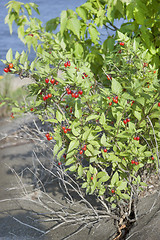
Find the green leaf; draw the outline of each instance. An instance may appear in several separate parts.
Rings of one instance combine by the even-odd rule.
[[[47,121],[45,122],[57,123],[59,122],[55,119],[48,119],[44,121]]]
[[[96,115],[92,114],[90,115],[86,118],[86,122],[91,120],[96,119],[96,121],[99,117],[99,115]]]
[[[135,19],[138,24],[143,25],[144,23],[145,17],[143,9],[142,9],[139,7],[135,7],[133,12]]]
[[[111,185],[115,185],[116,182],[117,184],[119,180],[119,176],[117,170],[112,177],[111,181]]]
[[[88,184],[87,182],[84,182],[81,187],[84,188],[86,188]]]
[[[60,21],[59,17],[55,17],[57,18],[49,19],[51,20],[47,21],[46,26],[46,30],[47,32],[51,32],[57,29],[58,24],[59,26]]]
[[[78,147],[79,145],[79,140],[75,139],[76,140],[72,140],[69,145],[68,149],[68,153],[69,152],[74,149]]]
[[[127,194],[123,193],[122,195],[121,193],[121,197],[127,200],[131,199],[129,198],[131,197]]]
[[[106,141],[106,136],[104,132],[101,138],[101,144],[104,146],[106,146],[107,142]]]
[[[83,168],[81,164],[78,168],[78,173],[79,177],[82,177],[83,173]]]
[[[56,119],[61,123],[63,119],[63,115],[61,114],[59,110],[57,110],[56,113]]]
[[[141,118],[141,113],[137,111],[134,111],[134,115],[140,122]]]
[[[75,171],[77,169],[77,165],[74,165],[72,166],[67,170],[71,171]]]
[[[83,47],[80,43],[76,42],[75,45],[75,51],[74,52],[76,57],[82,57],[83,51]]]
[[[82,110],[80,109],[80,105],[79,107],[77,100],[75,103],[75,117],[79,119],[81,116],[82,118]]]
[[[119,95],[122,91],[122,87],[120,83],[116,80],[113,78],[112,79],[112,84],[111,88],[113,93],[117,95]]]
[[[76,11],[79,16],[85,21],[87,20],[87,12],[83,7],[80,7],[76,8]]]
[[[13,56],[12,49],[10,48],[7,53],[6,56],[6,58],[7,62],[11,63],[13,59]]]
[[[75,162],[75,159],[72,157],[73,158],[69,158],[65,163],[66,166],[70,165]]]
[[[67,28],[73,32],[79,39],[80,37],[80,21],[79,20],[75,18],[72,18],[68,20],[67,23]]]
[[[127,186],[127,182],[121,181],[119,181],[117,185],[117,188],[120,190],[126,190]]]
[[[102,113],[99,119],[99,123],[103,125],[104,125],[106,121],[105,115],[106,114]]]
[[[67,10],[66,12],[65,10],[61,12],[60,21],[61,25],[60,26],[60,30],[62,36],[65,29],[66,29],[67,21],[68,21],[67,16]]]
[[[97,43],[99,42],[96,40],[99,40],[98,34],[99,36],[100,34],[96,28],[91,25],[90,25],[88,29],[89,31],[89,32],[92,42],[96,44]]]
[[[143,107],[145,104],[145,98],[143,97],[138,97],[140,98],[136,98],[136,102],[140,103]]]

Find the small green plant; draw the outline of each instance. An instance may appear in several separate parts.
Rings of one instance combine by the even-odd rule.
[[[67,170],[76,174],[77,178],[82,180],[82,188],[86,189],[86,194],[94,194],[98,197],[102,197],[111,209],[115,208],[121,203],[132,201],[136,193],[143,189],[144,183],[141,178],[143,171],[149,167],[158,171],[159,167],[160,122],[160,88],[157,76],[158,72],[150,63],[150,56],[142,45],[136,39],[132,40],[118,30],[113,47],[105,49],[105,45],[98,44],[98,31],[91,23],[88,28],[73,12],[68,10],[61,14],[61,32],[54,34],[45,31],[38,19],[23,17],[25,23],[20,26],[18,31],[24,36],[23,40],[30,48],[32,44],[37,55],[33,62],[28,62],[28,53],[23,51],[20,55],[17,51],[13,59],[11,48],[8,52],[4,61],[5,69],[11,62],[13,66],[8,74],[15,73],[23,77],[28,76],[34,79],[34,83],[28,85],[29,96],[34,96],[35,100],[26,105],[25,109],[14,108],[13,111],[32,112],[38,116],[42,122],[48,122],[52,125],[53,131],[47,134],[46,138],[51,142],[53,138],[56,142],[52,149],[59,165],[64,164]],[[9,18],[16,9],[11,0],[7,5],[13,10],[9,14]],[[67,26],[70,31],[63,35],[65,22],[69,21]],[[20,22],[21,16],[17,15],[16,20]],[[30,7],[37,7],[33,4],[27,7],[29,12]],[[78,41],[71,47],[70,42]],[[30,25],[24,30],[25,24]],[[72,22],[73,29],[69,28]]]

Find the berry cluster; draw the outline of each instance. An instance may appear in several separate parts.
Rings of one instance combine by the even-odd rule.
[[[83,73],[84,77],[83,75],[82,78],[83,80],[86,76],[87,77],[89,76],[85,73]]]
[[[70,61],[68,61],[64,63],[65,68],[66,67],[70,67],[71,65]]]
[[[14,117],[12,112],[10,116],[12,117],[10,118],[14,118]]]
[[[48,141],[52,140],[52,135],[51,137],[49,133],[48,133],[45,135]]]
[[[55,83],[57,86],[59,82],[57,81],[53,78],[52,77],[50,81],[52,85],[53,84]],[[45,81],[48,85],[49,82],[49,79],[47,78],[46,77]]]
[[[140,137],[138,136],[136,137],[135,135],[134,140],[135,140],[139,141],[140,139]]]
[[[64,126],[62,126],[62,128],[65,134],[69,131],[71,131],[71,129],[67,128]]]
[[[9,66],[4,68],[4,72],[9,73],[7,72],[11,72],[10,68],[11,70],[13,67],[13,63],[11,63],[8,65]]]
[[[132,160],[131,162],[132,166],[133,164],[138,165],[140,163],[134,160]]]
[[[48,94],[44,96],[43,95],[43,100],[46,101],[47,99],[52,97],[52,94],[50,93]]]
[[[81,96],[83,93],[83,91],[81,90],[77,91],[79,92],[75,92],[71,91],[67,86],[66,90],[68,95],[70,95],[74,98],[78,98],[80,94]]]
[[[113,97],[113,102],[117,104],[118,102],[118,96],[114,96],[116,97]]]
[[[84,153],[82,152],[87,150],[87,146],[85,144],[79,152],[79,154],[83,154]]]
[[[124,122],[122,123],[127,124],[129,121],[130,123],[130,118],[128,118],[122,121]]]
[[[124,46],[126,44],[124,42],[120,42],[119,45]]]

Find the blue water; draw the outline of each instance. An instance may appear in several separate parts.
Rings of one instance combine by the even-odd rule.
[[[29,0],[31,1],[25,0],[18,0],[24,3],[33,2],[39,5],[39,7],[40,15],[39,15],[35,13],[34,16],[40,18],[40,20],[44,23],[45,23],[52,18],[59,16],[62,10],[71,9],[75,10],[76,8],[77,7],[86,2],[86,0]],[[1,17],[0,24],[0,29],[1,33],[0,38],[0,59],[5,59],[6,55],[7,52],[9,48],[12,48],[14,54],[17,51],[21,52],[24,48],[24,44],[18,39],[17,32],[17,28],[15,24],[13,26],[13,32],[11,36],[10,34],[8,25],[4,23],[5,16],[7,15],[7,10],[5,6],[5,4],[9,1],[7,0],[0,0],[0,19]],[[108,34],[113,34],[113,32],[108,32],[104,29],[101,30],[103,40],[107,38]],[[0,74],[1,76],[4,72],[3,71],[4,65],[0,60]],[[33,58],[33,54],[31,51],[31,58]],[[119,21],[117,25],[120,25]]]

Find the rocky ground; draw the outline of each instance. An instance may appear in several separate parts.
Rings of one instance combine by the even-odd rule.
[[[73,187],[70,192],[70,196],[66,194],[65,187],[61,185],[57,177],[51,178],[49,170],[57,175],[56,170],[54,166],[51,148],[47,146],[40,134],[44,135],[44,126],[38,125],[38,129],[33,132],[31,130],[32,128],[36,129],[34,122],[34,116],[28,115],[23,118],[14,119],[4,118],[0,121],[0,174],[1,178],[0,185],[0,240],[30,240],[34,239],[55,240],[63,240],[67,239],[74,240],[79,240],[80,238],[84,240],[111,240],[115,239],[138,240],[156,240],[160,239],[160,197],[158,180],[156,180],[156,191],[153,186],[151,191],[140,198],[137,207],[137,222],[133,225],[128,234],[124,238],[123,230],[120,238],[116,238],[116,228],[114,224],[114,220],[110,217],[101,218],[98,222],[94,213],[89,204],[97,208],[96,203],[92,197],[87,198],[88,203],[87,208],[82,200],[80,195],[74,193]],[[90,215],[90,220],[80,218],[84,216]],[[80,219],[78,224],[73,224]],[[48,171],[43,167],[47,167]],[[72,186],[77,187],[73,183]],[[73,216],[76,221],[73,221]],[[64,218],[66,222],[64,225]]]

